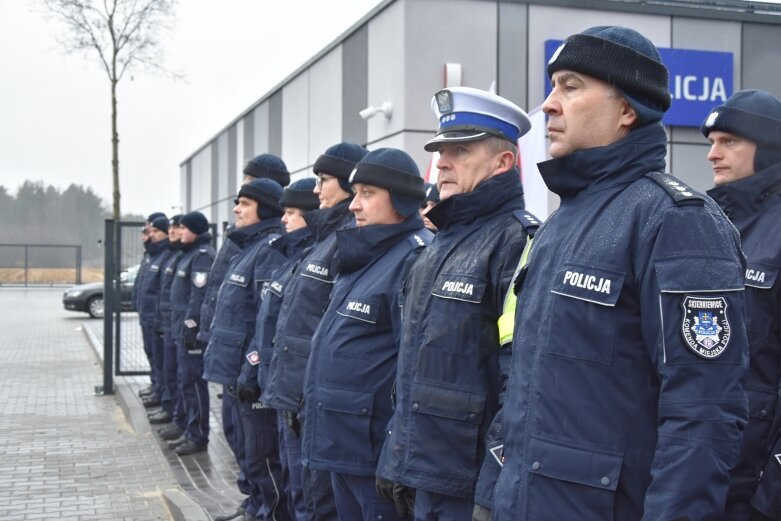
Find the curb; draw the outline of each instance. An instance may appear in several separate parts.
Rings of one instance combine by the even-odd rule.
[[[126,383],[124,378],[115,378],[114,383],[114,396],[126,419],[137,435],[143,436],[151,432],[151,427],[146,416],[145,411],[132,388]],[[181,489],[168,489],[162,492],[162,500],[169,511],[171,518],[175,521],[212,521],[204,508],[200,505]],[[103,348],[102,344],[88,325],[82,321],[81,326],[86,338],[92,349],[97,361],[102,365],[102,358],[100,354]],[[139,406],[132,406],[135,401]]]

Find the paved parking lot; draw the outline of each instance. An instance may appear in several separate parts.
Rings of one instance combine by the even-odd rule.
[[[152,432],[138,433],[129,425],[114,396],[98,397],[93,395],[94,386],[102,383],[101,369],[81,327],[86,315],[63,311],[61,301],[62,290],[2,288],[0,294],[0,445],[0,519],[7,521],[43,519],[74,520],[172,520],[163,498],[164,492],[181,489]]]

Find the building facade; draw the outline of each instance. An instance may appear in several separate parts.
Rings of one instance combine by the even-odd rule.
[[[781,41],[781,5],[733,0],[695,1],[557,0],[522,1],[504,0],[385,0],[336,40],[268,92],[180,164],[181,195],[186,211],[200,209],[215,223],[232,221],[232,204],[246,159],[267,151],[284,159],[294,179],[310,175],[313,162],[328,146],[344,140],[366,145],[370,149],[390,146],[403,149],[417,161],[422,173],[427,171],[433,157],[422,148],[437,126],[429,105],[433,93],[448,85],[491,89],[532,113],[544,101],[548,82],[544,66],[557,41],[594,25],[625,25],[649,37],[661,50],[670,70],[674,109],[679,115],[674,123],[668,122],[668,170],[702,192],[712,186],[712,173],[706,157],[708,145],[697,128],[710,107],[721,104],[735,89],[758,88],[781,97],[781,58],[776,43]],[[557,206],[556,196],[545,191],[527,189],[527,205],[543,217]]]

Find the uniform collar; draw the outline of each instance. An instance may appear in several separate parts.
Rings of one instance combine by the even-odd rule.
[[[149,244],[147,248],[147,252],[149,253],[151,257],[155,257],[165,249],[167,248],[168,243],[168,239],[164,239],[155,243],[151,241],[147,241]]]
[[[343,273],[351,273],[365,266],[374,259],[385,253],[395,244],[414,231],[424,229],[420,215],[416,214],[401,223],[386,225],[372,225],[342,229],[336,232],[337,244],[337,251],[336,255],[338,272]]]
[[[523,209],[523,190],[520,180],[520,173],[515,167],[508,171],[490,178],[482,182],[471,192],[453,195],[433,207],[426,215],[434,224],[441,231],[458,224],[466,224],[510,210]]]
[[[264,236],[275,231],[281,231],[281,221],[279,217],[264,219],[257,223],[241,228],[237,228],[228,235],[228,238],[238,246],[243,249],[249,245],[259,240]]]
[[[304,220],[315,235],[318,241],[322,239],[338,228],[342,228],[352,222],[353,217],[349,210],[349,206],[352,200],[352,196],[330,208],[326,208],[310,211],[304,215]]]
[[[307,225],[299,229],[281,236],[272,243],[272,247],[283,254],[285,257],[289,258],[294,254],[309,244],[314,237],[311,230]]]
[[[778,163],[752,176],[709,189],[707,192],[730,218],[739,218],[756,213],[771,205],[781,203],[781,163]]]
[[[200,247],[205,244],[211,243],[212,237],[209,232],[205,232],[198,235],[195,241],[191,243],[185,244],[181,244],[180,250],[187,252],[194,248]]]
[[[650,172],[665,170],[666,134],[660,122],[633,129],[624,139],[606,146],[580,150],[562,157],[538,163],[538,168],[547,187],[563,199],[574,196],[587,189],[600,189],[610,186],[631,182]]]

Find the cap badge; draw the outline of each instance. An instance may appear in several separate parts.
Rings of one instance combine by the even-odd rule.
[[[719,115],[719,111],[712,111],[708,116],[704,125],[704,126],[708,128],[712,127],[715,123]]]
[[[357,172],[357,167],[353,169],[349,177],[348,183],[352,183],[354,182],[354,178]]]
[[[549,64],[550,64],[554,63],[564,48],[566,44],[566,42],[564,42],[558,47],[550,59],[548,63]]]
[[[440,114],[445,114],[449,113],[453,111],[452,95],[449,90],[440,90],[436,95],[436,100]]]

